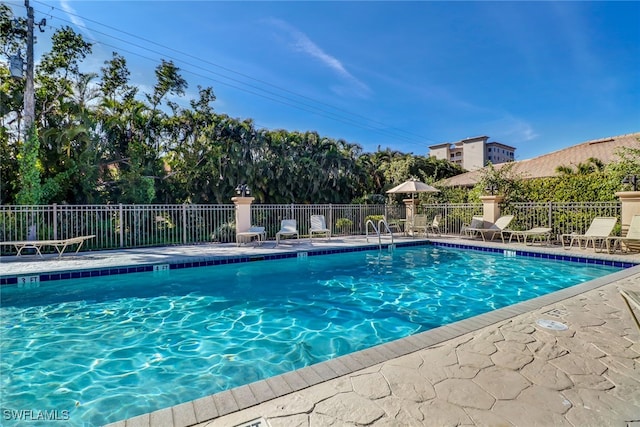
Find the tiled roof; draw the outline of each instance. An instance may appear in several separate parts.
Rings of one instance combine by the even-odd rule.
[[[588,158],[597,158],[605,164],[620,160],[617,152],[619,147],[630,147],[640,149],[640,132],[589,141],[534,158],[514,162],[513,172],[524,178],[530,178],[549,177],[558,175],[555,169],[559,166],[570,166],[588,162]],[[482,169],[452,177],[438,182],[439,186],[451,187],[456,186],[473,186],[480,180]],[[510,163],[493,165],[498,169]]]

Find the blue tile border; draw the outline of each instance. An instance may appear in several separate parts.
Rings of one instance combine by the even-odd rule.
[[[630,262],[583,257],[578,257],[574,255],[565,255],[517,250],[498,248],[491,248],[474,246],[470,245],[432,241],[428,243],[434,246],[438,246],[488,252],[496,253],[515,252],[516,256],[539,258],[555,260],[567,262],[572,262],[601,265],[606,266],[611,266],[619,268],[630,268],[640,264]]]
[[[190,262],[165,262],[161,264],[169,264],[169,270],[231,264],[296,258],[299,253],[305,253],[309,256],[318,256],[352,252],[371,251],[382,249],[387,250],[391,244],[386,243],[379,245],[374,244],[342,248],[324,249],[269,254],[234,256],[224,257],[219,255],[214,258]],[[610,266],[624,269],[633,267],[640,264],[630,262],[556,254],[499,248],[476,246],[465,244],[423,240],[414,242],[400,242],[393,244],[397,248],[430,246],[470,250],[500,254],[507,252],[513,252],[516,256],[548,259],[561,261]],[[32,276],[39,276],[40,281],[51,281],[145,272],[153,272],[155,263],[149,265],[118,267],[110,267],[102,269],[80,270],[66,272],[46,273],[37,273]],[[19,277],[30,276],[25,274],[0,278],[0,285],[17,285]]]

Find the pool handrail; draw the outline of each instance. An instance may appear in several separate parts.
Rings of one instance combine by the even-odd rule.
[[[394,239],[393,234],[389,227],[387,223],[383,218],[378,221],[378,228],[370,218],[365,224],[365,229],[366,241],[369,242],[369,225],[370,223],[378,238],[378,244],[381,249],[381,234],[382,226],[384,226],[387,232],[391,238],[391,245],[395,244],[394,243]]]

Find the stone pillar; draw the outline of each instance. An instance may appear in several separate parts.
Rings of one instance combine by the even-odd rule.
[[[504,196],[500,195],[489,195],[485,196],[479,196],[483,204],[483,219],[487,227],[487,223],[494,224],[496,220],[500,217],[500,211],[499,204],[504,200]]]
[[[640,215],[640,191],[626,191],[614,193],[621,200],[621,235],[625,236],[630,225],[631,220],[634,215]]]
[[[418,205],[418,199],[416,198],[411,198],[409,199],[403,199],[404,204],[405,202],[406,212],[406,219],[407,223],[412,223],[414,215],[416,214]]]
[[[251,205],[255,198],[253,197],[232,197],[235,207],[236,233],[248,231],[251,226]]]

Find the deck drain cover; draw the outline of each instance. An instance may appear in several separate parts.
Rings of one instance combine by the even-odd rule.
[[[568,326],[562,323],[552,320],[542,319],[536,320],[536,324],[544,328],[557,331],[563,331],[568,329]]]

